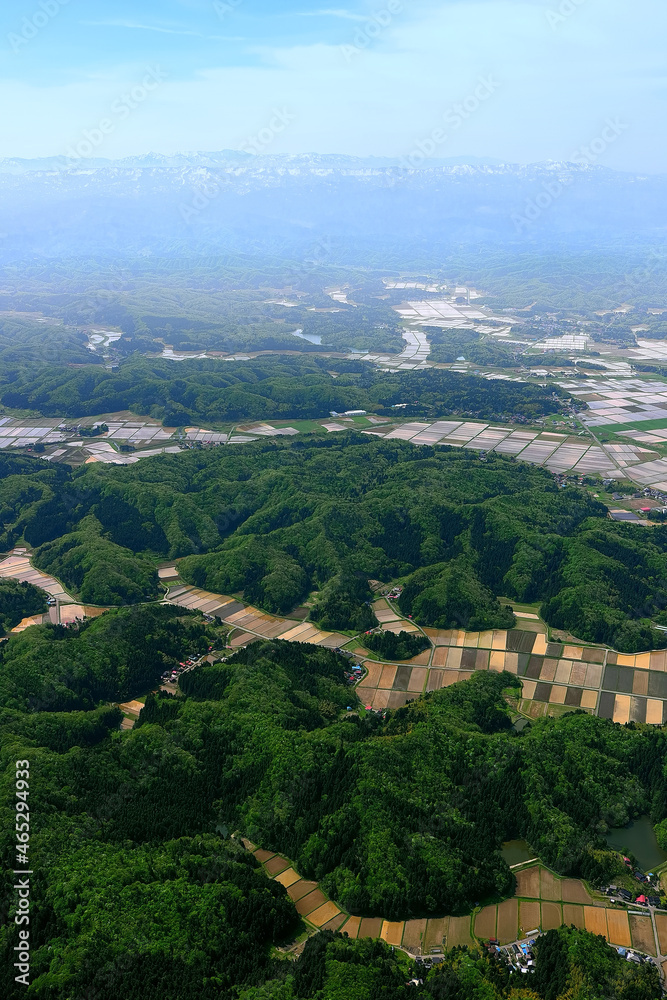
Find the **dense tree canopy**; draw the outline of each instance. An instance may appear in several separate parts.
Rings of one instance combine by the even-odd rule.
[[[47,608],[45,593],[30,583],[3,578],[0,582],[0,629],[7,631],[19,623],[22,618],[43,613]]]
[[[277,613],[287,613],[316,590],[319,594],[310,615],[326,627],[366,631],[374,625],[367,579],[404,581],[401,609],[423,625],[477,629],[512,627],[512,610],[496,600],[500,596],[523,602],[542,602],[546,621],[587,641],[607,643],[622,651],[664,647],[667,635],[651,626],[667,608],[667,526],[652,529],[608,522],[606,508],[580,489],[559,489],[548,471],[492,454],[484,460],[459,449],[421,447],[349,433],[341,436],[266,443],[159,457],[128,467],[91,466],[74,473],[33,460],[4,458],[0,490],[6,508],[0,546],[11,547],[21,538],[38,547],[35,564],[58,577],[85,601],[102,605],[132,603],[158,593],[154,557],[184,557],[179,567],[185,580],[218,593],[242,593],[246,600]]]
[[[369,940],[349,941],[339,934],[322,932],[310,939],[291,974],[272,981],[259,988],[251,987],[242,992],[240,1000],[342,1000],[375,1000],[379,997],[389,1000],[506,1000],[601,1000],[657,1000],[661,994],[659,974],[655,965],[631,965],[600,937],[572,927],[549,932],[537,941],[534,976],[527,977],[512,972],[503,960],[477,951],[457,948],[447,953],[442,961],[427,974],[418,964],[412,966],[404,957],[391,951],[384,943]],[[417,980],[417,986],[405,982],[409,975]]]
[[[145,605],[111,612],[73,627],[47,625],[33,626],[0,646],[0,706],[23,711],[61,711],[92,708],[101,700],[124,700],[142,692],[156,681],[167,667],[177,665],[186,652],[206,649],[203,627],[189,621],[187,612],[173,606]]]
[[[417,700],[383,719],[346,713],[355,697],[345,682],[346,659],[330,650],[276,641],[256,642],[221,664],[207,664],[183,675],[183,697],[149,696],[137,728],[119,734],[117,709],[91,707],[63,712],[28,703],[2,710],[0,841],[5,873],[1,892],[5,907],[11,906],[14,841],[10,816],[16,760],[29,759],[40,800],[32,821],[31,843],[41,862],[33,887],[33,970],[41,994],[61,1000],[88,996],[161,998],[177,980],[183,997],[232,997],[232,985],[248,987],[247,996],[314,996],[332,973],[344,996],[375,996],[374,990],[405,987],[382,944],[357,945],[364,960],[327,950],[325,959],[315,951],[285,979],[285,968],[270,966],[268,948],[298,925],[295,911],[282,886],[269,880],[229,834],[238,830],[291,859],[351,911],[393,917],[467,911],[476,900],[511,893],[514,879],[498,849],[505,839],[523,835],[557,871],[601,877],[596,860],[604,852],[599,830],[650,809],[656,822],[667,817],[664,732],[624,727],[578,712],[515,732],[502,692],[517,678],[486,672]],[[71,637],[48,636],[40,626],[8,640],[0,670],[4,685],[45,689],[74,661],[77,690],[103,699],[144,637],[165,656],[180,649],[191,618],[175,618],[175,609],[114,610]],[[621,998],[652,997],[652,980],[594,949],[603,947],[578,933],[544,947],[546,978],[566,990],[585,956],[588,972],[583,982],[613,984]],[[427,996],[490,977],[499,997],[509,997],[507,971],[486,968],[486,959],[453,955],[425,984]],[[0,925],[0,949],[8,956],[15,943],[15,924]],[[539,997],[554,999],[543,979],[535,977]],[[53,660],[51,645],[68,649],[67,659]],[[6,977],[4,995],[18,997]],[[147,671],[134,679],[150,684]],[[197,642],[196,624],[188,639]]]
[[[6,406],[31,409],[46,416],[83,417],[128,409],[161,418],[167,426],[181,426],[197,420],[213,422],[264,419],[328,417],[330,410],[358,409],[391,414],[394,404],[410,404],[407,413],[440,416],[456,413],[493,419],[517,417],[527,419],[563,411],[569,397],[563,392],[517,382],[487,380],[436,369],[395,373],[378,370],[368,363],[332,359],[272,357],[231,364],[208,360],[183,360],[176,368],[172,361],[133,355],[112,372],[99,364],[75,368],[24,361],[3,365],[0,354],[0,399]]]

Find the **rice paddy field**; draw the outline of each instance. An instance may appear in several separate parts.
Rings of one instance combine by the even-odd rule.
[[[534,612],[516,608],[518,628],[507,631],[466,632],[462,630],[419,629],[414,623],[403,618],[391,601],[381,597],[373,604],[382,628],[396,632],[424,632],[432,646],[410,660],[392,664],[377,661],[355,642],[355,650],[366,671],[356,690],[363,705],[377,710],[398,708],[422,694],[468,679],[477,670],[507,671],[520,678],[523,688],[518,710],[531,719],[579,708],[621,724],[632,721],[657,725],[667,724],[667,650],[625,655],[606,648],[573,643],[549,641],[545,626]],[[349,636],[320,629],[311,623],[294,618],[281,618],[245,604],[233,596],[217,594],[176,582],[165,599],[170,603],[218,617],[232,627],[230,645],[237,648],[261,638],[275,638],[336,648],[350,643]],[[67,622],[102,613],[103,609],[79,605],[57,580],[32,567],[27,550],[16,549],[0,562],[0,578],[29,581],[57,600],[49,615],[26,619],[17,626],[17,632],[45,620]],[[160,570],[165,583],[177,574],[177,566]]]
[[[285,886],[299,913],[310,927],[337,930],[355,939],[365,937],[379,938],[414,955],[428,955],[463,945],[472,947],[476,942],[495,938],[504,946],[537,931],[545,931],[571,925],[604,937],[613,946],[636,949],[653,957],[657,954],[651,919],[647,913],[635,913],[594,900],[583,882],[577,879],[561,878],[538,863],[518,870],[516,895],[500,903],[484,907],[467,916],[457,917],[450,916],[397,921],[348,915],[324,895],[315,882],[304,880],[286,858],[258,848],[246,839],[243,843],[263,865],[267,875]],[[655,914],[661,954],[667,953],[667,914]]]
[[[373,604],[382,628],[393,631],[424,632],[432,647],[407,662],[380,663],[355,642],[355,650],[366,672],[356,689],[363,706],[377,710],[399,708],[420,695],[470,678],[476,670],[507,671],[522,679],[523,691],[518,707],[523,714],[533,718],[579,708],[621,724],[632,721],[661,725],[667,722],[667,650],[624,655],[605,648],[573,643],[548,641],[546,627],[535,613],[517,609],[518,627],[508,631],[466,632],[462,630],[419,629],[414,623],[403,618],[389,600],[381,598]],[[349,636],[321,630],[312,623],[281,618],[247,606],[232,597],[212,593],[181,584],[170,591],[167,599],[172,603],[218,616],[234,628],[230,645],[238,648],[258,638],[275,638],[339,648],[349,643]]]

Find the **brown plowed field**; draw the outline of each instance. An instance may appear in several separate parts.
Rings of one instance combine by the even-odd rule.
[[[271,875],[275,875],[282,871],[283,871],[290,867],[289,862],[284,858],[278,855],[266,861],[265,865],[266,871]]]
[[[497,907],[494,905],[483,908],[476,916],[474,928],[476,937],[485,940],[496,937],[496,921]]]
[[[519,909],[519,918],[522,935],[531,930],[539,929],[541,921],[540,905],[538,901],[532,902],[521,901]]]
[[[663,955],[667,953],[667,915],[663,914],[655,914],[655,919],[660,947],[660,951]]]
[[[347,920],[347,915],[343,913],[340,913],[327,923],[324,924],[322,929],[335,931],[339,929],[343,923]]]
[[[632,914],[629,918],[632,938],[632,945],[638,950],[654,956],[656,955],[654,935],[650,916],[646,915],[636,916]]]
[[[434,948],[441,948],[443,945],[443,938],[449,935],[450,923],[456,918],[444,917],[446,918],[428,919],[423,946],[425,953]]]
[[[382,926],[382,918],[362,918],[358,938],[370,937],[371,938],[379,938]]]
[[[554,902],[543,902],[541,907],[542,913],[542,928],[544,931],[559,928],[562,923],[561,906]]]
[[[295,902],[299,900],[306,895],[316,889],[318,885],[316,882],[307,880],[302,880],[288,887],[287,890],[289,897]]]
[[[515,898],[511,898],[504,901],[498,906],[497,927],[497,937],[501,944],[507,944],[517,939],[518,933],[518,900]]]
[[[305,916],[322,905],[327,902],[327,898],[321,890],[315,889],[297,901],[295,904],[297,911],[300,915]]]
[[[541,898],[547,900],[552,900],[556,901],[561,899],[561,885],[560,880],[555,877],[551,872],[546,869],[542,868],[540,874],[540,880]]]
[[[450,949],[458,945],[472,947],[473,943],[470,933],[470,916],[463,917],[451,917],[449,920],[449,929],[447,935],[447,948]]]
[[[516,873],[517,884],[516,895],[522,897],[535,898],[539,898],[540,894],[540,888],[539,867],[535,866],[530,868],[524,869]]]
[[[423,941],[426,930],[427,922],[425,918],[418,920],[411,920],[406,922],[403,937],[403,946],[416,954],[423,946]]]
[[[591,897],[585,886],[580,880],[572,879],[564,879],[561,884],[562,896],[563,902],[587,904],[591,902]]]
[[[582,906],[569,903],[563,903],[563,923],[567,926],[573,925],[580,929],[585,929],[584,912]]]

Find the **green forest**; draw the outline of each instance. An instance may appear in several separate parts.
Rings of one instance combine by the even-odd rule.
[[[25,617],[44,613],[47,609],[45,593],[31,584],[9,579],[0,579],[0,628],[6,632],[15,626]]]
[[[477,630],[513,627],[512,606],[498,601],[541,602],[545,621],[580,638],[630,652],[667,646],[667,634],[652,627],[667,618],[667,527],[652,528],[608,522],[606,507],[575,487],[559,489],[548,471],[498,455],[477,456],[458,449],[421,447],[351,433],[333,437],[261,442],[239,447],[161,456],[130,467],[88,466],[78,471],[11,456],[1,459],[0,497],[4,516],[0,546],[7,550],[22,540],[35,547],[34,565],[58,578],[79,598],[101,606],[131,604],[158,596],[155,560],[176,557],[184,580],[217,593],[236,595],[273,613],[287,613],[317,591],[310,617],[326,627],[367,632],[377,624],[369,603],[368,578],[405,584],[398,606],[420,625]]]
[[[386,660],[401,660],[410,659],[429,647],[429,640],[421,633],[413,633],[402,631],[397,633],[379,630],[363,637],[363,644],[369,649],[377,653]]]
[[[517,418],[524,421],[564,411],[571,405],[578,405],[564,391],[516,382],[492,381],[437,369],[397,372],[379,371],[369,363],[324,358],[270,357],[232,364],[208,359],[181,361],[177,366],[170,360],[132,355],[112,371],[100,364],[74,367],[23,360],[4,364],[0,353],[0,401],[6,406],[49,416],[81,417],[127,410],[161,419],[166,426],[179,427],[203,420],[210,423],[246,420],[321,418],[353,408],[396,417],[395,405],[402,406],[401,415],[437,417],[453,414],[497,420]]]
[[[162,998],[177,981],[181,998],[232,998],[241,987],[247,1000],[265,997],[401,997],[414,970],[379,941],[352,943],[326,933],[312,940],[296,966],[271,956],[271,946],[297,934],[300,922],[283,886],[268,879],[240,844],[237,832],[292,858],[301,874],[317,879],[334,899],[354,913],[401,917],[467,912],[475,902],[510,895],[515,881],[498,848],[508,837],[527,837],[550,867],[596,881],[611,878],[623,865],[599,837],[602,829],[648,811],[659,825],[667,818],[666,735],[660,728],[618,726],[578,711],[515,731],[504,693],[518,684],[514,675],[483,672],[381,717],[346,713],[352,695],[345,681],[346,659],[327,649],[277,641],[256,642],[220,664],[205,664],[182,676],[183,696],[149,695],[138,724],[130,732],[118,732],[119,711],[102,703],[143,690],[162,664],[204,638],[194,616],[178,608],[116,610],[72,633],[52,625],[33,628],[3,644],[1,844],[3,863],[0,986],[5,997],[18,997],[9,956],[17,940],[13,914],[13,823],[10,819],[17,760],[28,760],[36,799],[31,816],[31,849],[40,865],[31,887],[33,992],[56,1000]],[[583,932],[563,930],[540,941],[536,974],[529,983],[539,997],[554,1000],[576,985],[580,996],[657,997],[654,971],[630,967],[601,941]],[[457,951],[425,978],[423,997],[502,998],[518,987],[505,967],[473,953]],[[48,691],[61,676],[60,696],[46,703],[34,693]],[[120,666],[141,649],[141,635],[148,638],[129,675]]]
[[[260,988],[251,987],[241,993],[240,1000],[296,1000],[301,997],[316,1000],[400,1000],[408,997],[423,1000],[584,1000],[611,998],[615,1000],[653,1000],[661,995],[658,970],[652,966],[631,966],[600,938],[581,930],[563,928],[558,931],[550,931],[537,941],[535,949],[535,974],[528,979],[512,973],[502,961],[487,954],[460,948],[453,949],[425,978],[423,967],[416,963],[412,967],[382,943],[368,940],[348,941],[344,935],[322,932],[309,940],[291,974],[272,980]]]

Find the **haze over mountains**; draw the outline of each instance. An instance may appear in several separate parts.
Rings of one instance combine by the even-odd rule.
[[[456,163],[419,157],[414,150],[406,159],[358,158],[339,155],[257,156],[239,150],[165,156],[153,154],[117,160],[65,157],[0,160],[0,262],[38,256],[56,257],[141,254],[164,256],[235,251],[308,257],[329,263],[368,262],[368,254],[380,251],[386,262],[422,259],[436,264],[443,253],[456,249],[514,247],[640,247],[662,242],[667,231],[667,175],[640,175],[613,171],[596,163],[551,162],[523,165],[490,162]]]

